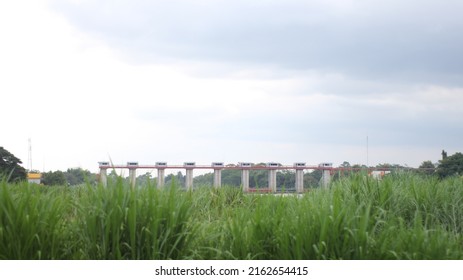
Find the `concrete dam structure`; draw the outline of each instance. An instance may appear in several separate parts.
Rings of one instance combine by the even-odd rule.
[[[277,182],[276,178],[278,170],[295,170],[295,188],[297,193],[302,193],[304,190],[303,175],[304,177],[304,170],[322,170],[321,186],[326,188],[329,185],[333,168],[331,163],[322,163],[316,166],[310,166],[305,163],[297,162],[290,166],[272,162],[262,165],[263,164],[256,165],[249,162],[241,162],[236,165],[232,164],[224,165],[224,162],[214,162],[210,165],[198,165],[194,162],[186,162],[182,165],[169,165],[165,162],[156,162],[155,165],[139,165],[138,162],[129,162],[125,165],[112,165],[108,162],[99,162],[100,174],[100,182],[107,187],[107,169],[129,169],[129,179],[131,187],[134,188],[136,184],[136,169],[157,169],[157,187],[162,188],[165,183],[165,169],[184,169],[186,173],[185,185],[187,190],[193,189],[193,171],[196,169],[209,169],[214,171],[214,177],[213,187],[218,188],[222,186],[221,174],[222,170],[241,170],[241,185],[244,192],[250,192],[249,181],[249,172],[252,170],[268,170],[268,183],[269,191],[273,193],[277,192]]]

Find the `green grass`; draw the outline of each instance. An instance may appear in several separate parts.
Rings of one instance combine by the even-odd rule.
[[[360,174],[334,181],[329,189],[314,189],[302,196],[292,195],[286,196],[243,194],[239,188],[225,187],[218,189],[200,187],[192,191],[181,190],[174,184],[160,191],[150,183],[132,190],[123,180],[110,182],[108,187],[81,186],[76,188],[31,186],[25,183],[11,184],[3,180],[0,187],[0,259],[463,259],[463,180],[457,177],[440,180],[436,178],[405,174],[395,174],[378,181]]]
[[[30,186],[26,183],[12,184],[7,184],[5,180],[0,183],[0,259],[59,259],[66,258],[68,232],[66,228],[66,221],[67,205],[70,201],[69,193],[62,188],[57,188],[49,189]]]

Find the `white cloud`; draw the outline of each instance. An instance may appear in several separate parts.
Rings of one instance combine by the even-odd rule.
[[[415,165],[426,159],[436,161],[441,149],[459,151],[462,127],[459,121],[462,117],[463,91],[461,87],[429,81],[411,82],[391,76],[375,79],[350,73],[343,68],[283,68],[277,59],[259,63],[255,49],[243,56],[247,43],[239,35],[235,46],[243,49],[216,49],[217,45],[182,43],[180,53],[170,50],[164,53],[159,48],[140,42],[147,50],[128,47],[144,39],[117,28],[108,33],[101,26],[111,27],[115,15],[122,15],[119,24],[142,26],[146,23],[143,17],[136,19],[130,11],[119,10],[112,14],[110,1],[105,3],[109,10],[108,19],[96,23],[79,17],[80,24],[73,24],[72,16],[51,11],[46,1],[20,2],[9,1],[0,3],[0,91],[2,95],[0,117],[3,129],[0,144],[25,161],[27,157],[27,138],[32,137],[34,165],[49,170],[80,166],[96,171],[98,161],[110,157],[119,164],[133,159],[146,164],[161,160],[176,163],[191,160],[206,164],[215,160],[228,162],[247,161],[261,162],[274,161],[290,164],[296,161],[305,161],[312,165],[322,161],[365,163],[365,138],[368,133],[371,141],[371,163],[394,162]],[[342,18],[358,12],[358,2],[331,1],[316,8]],[[213,31],[208,24],[222,19],[207,18],[206,25],[196,22],[198,35]],[[79,2],[90,14],[101,15],[92,2]],[[295,1],[288,5],[278,2],[272,4],[289,11],[304,3]],[[288,18],[278,18],[272,24],[270,16],[263,16],[266,22],[276,28]],[[145,34],[153,44],[172,46],[170,41],[156,40]],[[243,19],[251,29],[259,27],[249,15]],[[236,60],[223,58],[217,52],[232,51]],[[184,40],[170,30],[157,27],[176,40]],[[233,34],[240,34],[241,28],[234,29],[233,20],[228,27]],[[222,9],[219,5],[203,2],[209,8]],[[150,59],[167,53],[170,59]],[[270,54],[278,55],[273,46],[268,46]],[[198,46],[202,48],[200,56],[193,53]],[[140,10],[136,3],[131,7],[133,13]],[[284,40],[277,31],[273,40]],[[278,13],[269,6],[267,12]],[[251,16],[257,10],[249,10]]]

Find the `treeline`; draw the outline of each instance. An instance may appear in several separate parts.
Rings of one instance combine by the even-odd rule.
[[[377,165],[373,168],[385,168],[395,171],[411,170],[414,172],[424,175],[436,176],[442,179],[451,176],[463,176],[463,154],[458,152],[450,156],[444,151],[442,151],[442,159],[435,163],[428,161],[422,162],[418,169],[411,168],[397,164],[390,164],[386,163]],[[47,185],[63,185],[72,186],[87,183],[92,184],[97,184],[99,179],[99,175],[80,168],[71,168],[64,171],[50,171],[42,174],[42,184]],[[0,147],[0,179],[3,177],[10,182],[26,180],[27,172],[21,165],[22,161],[2,147]],[[267,188],[268,184],[268,171],[264,170],[251,170],[249,183],[251,188]],[[295,179],[294,170],[282,170],[277,172],[277,187],[288,189],[294,188],[295,184]],[[232,186],[241,186],[241,170],[222,170],[222,184]],[[364,169],[371,168],[364,165],[352,165],[346,161],[339,166],[345,169],[332,174],[332,179],[335,180],[344,176],[348,176],[353,172],[360,172]],[[312,188],[318,187],[322,174],[320,170],[312,170],[304,173],[304,186]],[[213,182],[213,173],[209,173],[194,177],[194,184],[204,186],[212,186]],[[185,176],[180,171],[176,174],[170,174],[166,176],[165,183],[170,184],[174,181],[180,185],[185,185]],[[137,176],[137,183],[142,185],[149,183],[153,183],[155,179],[150,172]],[[123,171],[118,175],[113,168],[108,175],[108,180],[128,180]]]
[[[351,165],[349,162],[345,161],[338,166],[344,169],[332,173],[332,180],[336,180],[343,177],[349,176],[353,173],[362,172],[368,168],[388,169],[393,173],[398,172],[402,172],[406,170],[423,175],[437,176],[441,178],[452,176],[463,176],[463,154],[459,153],[449,156],[443,150],[443,158],[437,164],[430,161],[424,161],[417,169],[398,164],[384,163],[368,167],[365,165],[355,164]],[[42,182],[45,185],[66,185],[71,186],[85,183],[96,184],[99,178],[98,174],[91,173],[90,171],[79,168],[73,168],[64,172],[60,171],[56,171],[43,173]],[[295,170],[279,170],[277,173],[277,185],[279,189],[291,190],[295,188]],[[268,170],[250,170],[249,177],[249,182],[250,188],[268,188]],[[222,170],[222,185],[233,186],[241,186],[241,170]],[[319,188],[322,175],[322,170],[312,170],[304,172],[304,186],[307,188]],[[194,177],[194,185],[199,186],[213,186],[214,174],[211,172]],[[184,187],[186,175],[179,171],[175,174],[170,174],[165,176],[165,184],[168,185],[174,183]],[[156,178],[150,172],[146,172],[137,176],[137,185],[155,184]],[[119,174],[113,169],[108,173],[108,179],[115,181],[119,178],[128,182],[128,178],[122,170]]]
[[[70,168],[64,172],[59,170],[57,171],[51,171],[42,173],[42,178],[41,183],[45,185],[54,186],[54,185],[59,186],[73,186],[88,183],[92,185],[98,183],[98,175],[90,172],[81,168]]]

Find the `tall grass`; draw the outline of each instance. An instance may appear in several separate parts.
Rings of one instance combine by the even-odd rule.
[[[167,191],[162,192],[151,186],[136,189],[132,189],[120,181],[108,189],[101,186],[96,188],[88,186],[82,194],[80,204],[76,205],[78,216],[72,229],[79,249],[75,258],[90,259],[178,259],[185,255],[186,243],[193,228],[189,226],[191,200],[188,193],[179,192],[174,185]]]
[[[22,183],[8,184],[4,179],[0,184],[0,259],[61,259],[67,257],[67,243],[68,237],[65,228],[65,216],[67,212],[67,204],[69,201],[68,193],[61,188],[47,189],[30,186],[26,183]]]
[[[335,181],[329,189],[315,189],[303,195],[278,196],[266,194],[244,194],[239,188],[225,187],[218,189],[203,187],[190,191],[181,190],[174,184],[160,191],[151,182],[132,190],[123,180],[111,182],[108,187],[86,185],[76,188],[52,188],[2,182],[0,192],[0,258],[5,259],[463,259],[463,181],[457,177],[444,180],[407,174],[394,174],[379,181],[357,173],[351,177]]]
[[[316,189],[302,197],[292,196],[286,197],[267,195],[249,195],[240,199],[241,205],[215,219],[209,219],[203,226],[202,250],[198,249],[197,258],[216,259],[461,259],[463,255],[462,234],[461,230],[463,215],[463,185],[460,178],[439,181],[434,178],[424,178],[406,174],[398,174],[380,181],[361,175],[357,175],[335,182],[330,190]],[[204,204],[201,213],[213,213],[215,208],[208,208],[211,204]],[[214,237],[205,233],[217,232]]]

